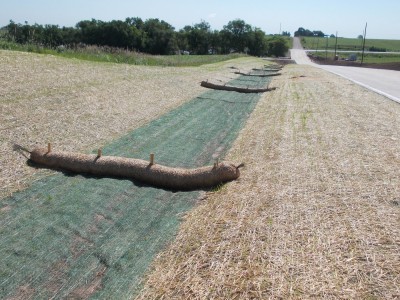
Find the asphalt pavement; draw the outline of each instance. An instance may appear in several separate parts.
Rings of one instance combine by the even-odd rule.
[[[308,57],[301,44],[299,38],[295,37],[293,43],[293,49],[291,49],[291,58],[296,61],[297,64],[302,64],[311,65],[328,71],[352,81],[390,99],[400,103],[400,71],[377,69],[357,67],[338,66],[326,65],[321,65],[313,63]]]

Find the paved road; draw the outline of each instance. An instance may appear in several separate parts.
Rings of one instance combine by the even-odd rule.
[[[302,47],[299,38],[295,37],[293,43],[293,49],[291,49],[291,58],[299,64],[303,64],[312,65],[328,71],[348,79],[367,88],[387,97],[390,99],[400,103],[400,71],[375,69],[367,68],[321,65],[313,63],[308,57]]]

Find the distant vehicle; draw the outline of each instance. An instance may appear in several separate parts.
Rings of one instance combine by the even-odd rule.
[[[348,58],[347,57],[346,61],[357,61],[357,55],[355,54],[350,54]]]
[[[186,50],[179,50],[175,52],[175,54],[180,55],[190,55],[190,52]]]

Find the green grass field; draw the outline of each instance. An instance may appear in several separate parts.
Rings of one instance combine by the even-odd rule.
[[[400,62],[400,53],[398,54],[366,53],[364,56],[363,62],[368,63],[376,64],[387,63],[396,63]],[[334,52],[329,52],[326,54],[327,53],[323,51],[321,52],[312,52],[313,57],[317,56],[323,59],[327,58],[332,60],[334,56]],[[346,59],[353,53],[338,53],[337,56],[338,54],[340,60],[345,59]],[[359,61],[361,60],[361,52],[355,50],[354,54],[356,54],[358,62]]]
[[[197,66],[215,63],[245,56],[244,54],[214,55],[152,55],[130,51],[126,51],[121,49],[107,47],[87,46],[82,48],[72,49],[50,49],[34,44],[28,44],[24,45],[15,43],[11,43],[0,39],[0,49],[6,50],[30,52],[41,54],[47,54],[65,57],[68,58],[73,58],[91,61],[100,62],[123,63],[135,65],[160,66],[173,66],[178,67]]]
[[[302,37],[301,39],[303,47],[309,49],[326,49],[326,47],[329,49],[335,49],[336,38],[324,38],[306,37]],[[381,49],[384,49],[388,52],[400,52],[400,40],[369,39],[367,37],[365,44],[365,50],[373,47]],[[362,49],[362,39],[352,38],[342,38],[340,36],[337,40],[337,50],[353,50],[358,51]]]
[[[364,61],[368,63],[385,63],[400,62],[400,53],[398,54],[373,54],[369,53],[364,55]]]
[[[363,62],[375,64],[388,63],[396,63],[400,62],[400,40],[367,39],[366,38],[365,47],[365,51],[369,51],[372,47],[376,49],[377,53],[365,53]],[[335,49],[336,39],[334,38],[325,38],[301,37],[302,46],[306,49],[321,50],[318,52],[312,52],[312,56],[317,56],[323,59],[333,59],[334,55],[333,50]],[[355,54],[358,60],[361,60],[362,44],[362,39],[350,38],[337,38],[337,50],[351,51],[352,52],[338,53],[339,59],[347,59],[351,54]],[[388,53],[381,53],[384,52],[399,52],[398,54]],[[327,54],[324,50],[330,50]]]

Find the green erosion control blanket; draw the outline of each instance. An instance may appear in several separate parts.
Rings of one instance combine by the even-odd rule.
[[[106,299],[126,299],[132,297],[140,288],[140,280],[154,257],[173,237],[177,230],[180,216],[191,208],[199,196],[200,191],[176,192],[146,186],[126,179],[98,178],[80,175],[59,173],[35,182],[27,189],[1,201],[0,206],[9,208],[0,215],[0,298],[43,299],[81,298]],[[233,92],[206,90],[203,94],[172,111],[110,144],[103,148],[104,155],[110,155],[148,159],[150,152],[155,153],[155,162],[171,166],[190,168],[213,163],[216,157],[223,158],[262,94],[244,94]],[[243,76],[229,83],[231,85],[254,88],[265,87],[271,78],[247,77]]]

